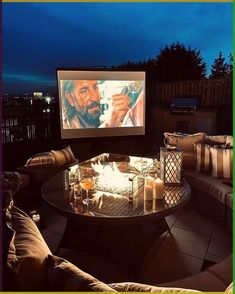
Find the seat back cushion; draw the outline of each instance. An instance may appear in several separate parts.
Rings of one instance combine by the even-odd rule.
[[[211,164],[210,149],[210,145],[201,143],[196,143],[198,144],[194,144],[194,150],[196,158],[196,171],[199,172],[209,172],[210,170]]]
[[[12,228],[15,232],[15,236],[10,247],[8,258],[8,265],[11,269],[12,272],[14,272],[18,282],[20,284],[23,291],[39,291],[43,290],[47,288],[47,255],[52,253],[51,252],[37,227],[33,221],[29,216],[19,209],[13,206],[9,212],[7,217],[8,221]]]
[[[106,284],[98,280],[92,276],[84,272],[74,265],[68,261],[62,258],[52,255],[48,255],[48,282],[50,291],[60,291],[67,292],[71,291],[86,292],[117,292]]]
[[[51,150],[52,154],[54,155],[55,161],[57,166],[61,166],[70,164],[76,162],[76,158],[75,158],[73,153],[70,147],[71,146],[67,146],[67,147],[60,150]]]
[[[211,147],[210,150],[212,166],[212,176],[215,177],[228,178],[232,178],[233,164],[233,149],[227,149]]]
[[[205,135],[204,143],[206,144],[213,145],[221,145],[226,144],[226,135]]]
[[[186,168],[195,168],[196,162],[196,160],[194,152],[194,144],[198,143],[202,143],[204,141],[205,133],[187,134],[180,134],[170,133],[164,132],[164,136],[167,140],[169,145],[177,146],[179,148],[183,151],[183,167]]]
[[[233,147],[233,136],[226,136],[226,145],[229,147]]]
[[[118,292],[159,292],[157,293],[166,292],[201,292],[196,290],[190,289],[181,288],[171,287],[159,287],[145,284],[126,282],[122,282],[124,283],[117,283],[109,284],[109,286],[116,290]]]

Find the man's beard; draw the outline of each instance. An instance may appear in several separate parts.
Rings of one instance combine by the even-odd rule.
[[[87,106],[82,109],[81,110],[80,114],[85,121],[89,124],[94,125],[94,127],[98,127],[100,125],[100,121],[99,118],[101,114],[100,104],[96,102],[92,102],[91,104]],[[91,109],[96,106],[97,106],[100,108],[91,113],[89,113],[89,109]]]

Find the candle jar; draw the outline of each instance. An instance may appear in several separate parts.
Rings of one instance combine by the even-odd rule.
[[[163,199],[164,197],[164,182],[159,178],[158,178],[154,180],[154,184],[153,195],[154,199]]]
[[[146,176],[148,177],[145,177],[144,190],[144,201],[151,201],[153,198],[153,194],[154,182],[154,178],[150,176]]]

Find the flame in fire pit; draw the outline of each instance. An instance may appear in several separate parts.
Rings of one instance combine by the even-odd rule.
[[[117,193],[123,195],[129,195],[129,193],[132,193],[132,185],[130,179],[130,174],[120,172],[117,166],[116,162],[110,162],[107,164],[102,164],[99,162],[96,164],[91,164],[92,167],[95,171],[99,173],[99,175],[96,181],[96,190],[112,193]]]

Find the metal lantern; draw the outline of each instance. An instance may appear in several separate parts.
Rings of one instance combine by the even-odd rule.
[[[165,185],[174,185],[178,186],[182,185],[182,151],[178,149],[170,150],[164,147],[160,147],[160,164],[161,178],[164,182]]]

